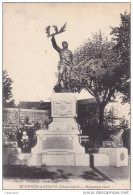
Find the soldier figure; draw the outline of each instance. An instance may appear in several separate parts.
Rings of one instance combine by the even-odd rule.
[[[60,59],[58,66],[59,73],[58,76],[58,84],[56,85],[62,85],[60,86],[64,89],[70,89],[69,83],[70,81],[71,74],[71,70],[73,63],[73,56],[71,51],[69,50],[68,49],[68,43],[64,41],[63,43],[62,41],[62,47],[64,48],[60,48],[57,44],[55,40],[54,35],[53,35],[51,40],[52,42],[52,44],[55,50],[59,53]]]

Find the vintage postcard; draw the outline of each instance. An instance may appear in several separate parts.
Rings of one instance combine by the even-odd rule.
[[[131,186],[130,175],[131,162],[130,137],[130,45],[131,40],[130,36],[130,2],[104,3],[36,3],[5,2],[3,5],[3,128],[2,132],[3,138],[3,190],[50,190],[54,189],[67,190],[130,190]]]

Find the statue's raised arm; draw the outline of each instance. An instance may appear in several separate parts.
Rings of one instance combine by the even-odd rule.
[[[53,47],[56,51],[60,53],[61,49],[57,44],[55,39],[53,35],[52,38],[53,39],[51,39]]]

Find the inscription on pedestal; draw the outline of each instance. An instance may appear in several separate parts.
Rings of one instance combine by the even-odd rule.
[[[69,150],[73,149],[73,140],[69,140],[69,138],[67,137],[47,137],[45,141],[44,139],[42,142],[42,148],[43,150],[48,149],[71,149]]]

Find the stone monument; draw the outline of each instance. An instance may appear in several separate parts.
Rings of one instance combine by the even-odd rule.
[[[56,33],[50,34],[50,26],[46,27],[46,32],[48,37],[52,37],[51,41],[54,48],[59,53],[60,59],[58,66],[58,80],[57,84],[54,88],[55,92],[53,95],[51,103],[52,105],[52,114],[53,122],[49,125],[48,130],[39,130],[36,132],[37,136],[37,143],[35,147],[31,149],[31,154],[13,154],[9,159],[9,164],[18,164],[30,166],[40,166],[44,165],[53,166],[90,166],[90,158],[89,154],[85,154],[85,148],[80,145],[80,139],[79,135],[81,134],[80,126],[76,123],[77,112],[75,95],[71,92],[70,87],[71,70],[73,63],[72,58],[73,60],[72,52],[68,48],[68,42],[62,42],[62,48],[59,47],[56,42],[55,37],[56,34],[59,34],[65,31],[66,23],[59,31],[56,26],[52,26],[54,27]]]
[[[60,59],[58,67],[58,80],[57,84],[55,88],[58,88],[58,92],[59,93],[55,92],[52,99],[52,114],[53,122],[49,126],[48,131],[41,130],[37,131],[37,145],[32,150],[32,154],[38,154],[42,156],[42,165],[58,165],[67,166],[65,165],[72,166],[89,166],[90,161],[89,158],[89,154],[85,154],[85,148],[80,145],[79,140],[79,135],[81,134],[80,127],[77,123],[76,120],[77,115],[76,110],[77,112],[76,105],[76,100],[74,95],[70,89],[69,83],[71,75],[71,69],[73,64],[72,59],[72,52],[68,48],[68,42],[62,42],[63,49],[58,46],[55,40],[55,35],[65,31],[66,23],[59,32],[58,28],[54,25],[55,33],[51,35],[50,32],[50,27],[47,27],[46,30],[48,37],[52,37],[51,41],[54,48],[59,53]]]
[[[58,46],[55,39],[55,35],[59,34],[65,31],[66,24],[59,30],[55,25],[53,27],[56,33],[50,34],[50,26],[46,27],[46,32],[48,37],[52,37],[51,41],[54,48],[59,54],[60,58],[58,65],[58,82],[54,88],[55,92],[52,97],[51,106],[52,104],[51,110],[53,121],[49,126],[47,131],[43,129],[36,132],[37,136],[37,143],[35,147],[31,149],[31,154],[16,153],[10,154],[8,160],[10,165],[19,164],[17,165],[37,166],[41,166],[45,165],[52,166],[90,166],[90,155],[85,153],[85,148],[80,145],[80,137],[81,132],[80,127],[76,121],[77,114],[76,101],[75,95],[71,91],[70,86],[71,72],[73,64],[73,57],[72,53],[68,48],[68,43],[64,41],[62,44],[63,49]],[[115,167],[124,166],[128,166],[128,150],[125,148],[123,148],[122,135],[124,131],[122,128],[117,135],[111,137],[112,140],[104,141],[103,143],[103,147],[99,149],[99,153],[91,154],[93,158],[93,166],[117,166]]]
[[[76,100],[73,93],[56,93],[53,95],[52,102],[52,113],[53,121],[49,126],[48,130],[41,130],[37,131],[37,144],[32,150],[32,154],[40,154],[42,157],[42,165],[58,165],[67,166],[65,165],[72,166],[89,166],[89,154],[85,154],[85,149],[80,145],[79,140],[80,130],[79,126],[76,121]]]

